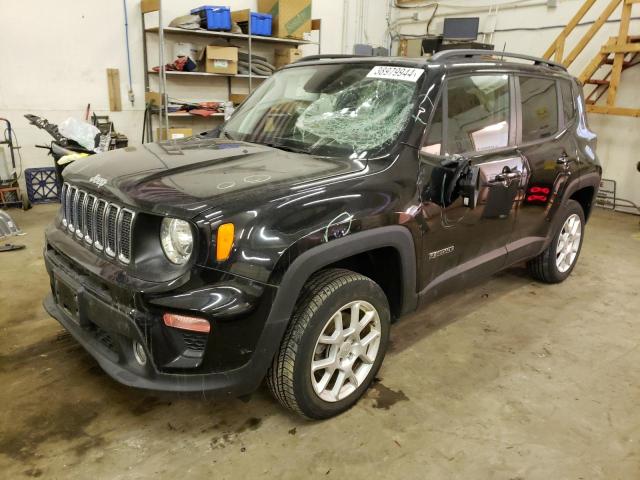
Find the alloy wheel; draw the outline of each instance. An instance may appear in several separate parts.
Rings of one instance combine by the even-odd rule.
[[[582,230],[581,218],[576,214],[572,214],[566,219],[559,236],[556,248],[556,266],[561,273],[564,273],[570,269],[576,258],[580,246]]]
[[[369,303],[358,299],[345,305],[332,315],[325,325],[316,343],[311,364],[311,378],[314,391],[323,400],[329,402],[336,402],[344,399],[353,393],[365,380],[373,367],[379,351],[381,339],[381,322],[377,310]]]

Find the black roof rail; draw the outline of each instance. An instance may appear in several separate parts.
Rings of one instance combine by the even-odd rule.
[[[431,61],[441,61],[452,58],[470,58],[484,56],[493,56],[503,58],[514,58],[532,61],[536,65],[545,65],[551,67],[558,68],[567,71],[566,67],[553,61],[529,55],[491,50],[473,49],[453,49],[447,50],[439,51],[430,58]]]
[[[355,58],[359,58],[363,57],[362,55],[340,54],[321,54],[315,55],[306,56],[295,62],[296,63],[310,61],[314,61],[326,59],[334,59]]]

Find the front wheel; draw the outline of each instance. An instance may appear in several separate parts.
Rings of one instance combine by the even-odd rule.
[[[390,313],[387,299],[381,288],[369,278],[347,270],[339,269],[328,269],[316,273],[303,288],[290,324],[267,376],[267,382],[271,391],[283,406],[306,417],[316,419],[330,418],[352,407],[366,390],[379,369],[385,355],[389,336]]]
[[[528,268],[533,277],[547,283],[558,283],[564,280],[569,276],[576,264],[581,248],[583,237],[585,221],[583,209],[579,203],[574,200],[568,200],[564,209],[563,219],[550,244],[540,255],[528,262]]]

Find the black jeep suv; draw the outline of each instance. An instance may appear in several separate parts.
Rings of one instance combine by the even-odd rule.
[[[596,136],[589,130],[580,85],[559,64],[516,54],[460,50],[446,51],[427,59],[312,57],[286,67],[264,82],[220,129],[186,139],[126,148],[78,161],[65,171],[61,213],[46,232],[45,258],[53,292],[45,301],[46,310],[67,328],[113,378],[127,385],[157,390],[190,391],[206,390],[237,396],[253,392],[264,379],[277,399],[287,408],[310,418],[327,418],[351,407],[368,387],[384,359],[392,321],[419,308],[436,296],[469,284],[516,263],[527,262],[534,278],[551,283],[563,281],[575,266],[602,171],[595,153]]]

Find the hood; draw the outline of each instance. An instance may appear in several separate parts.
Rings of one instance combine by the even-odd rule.
[[[315,182],[364,169],[366,162],[344,158],[328,158],[288,152],[262,145],[219,139],[192,138],[160,143],[153,143],[112,151],[78,160],[64,170],[65,181],[91,191],[116,199],[123,204],[145,211],[193,218],[200,213],[214,207],[241,202],[250,208],[257,203],[300,190],[305,182]]]

